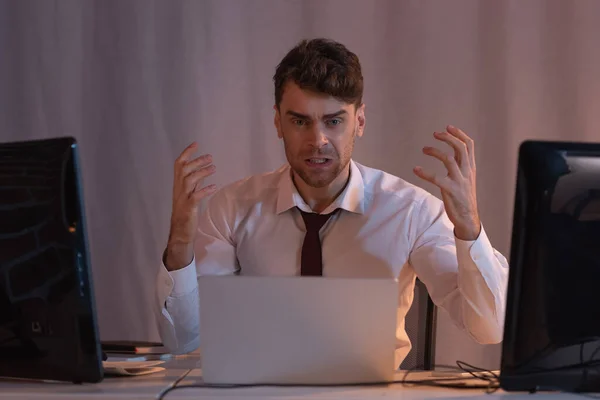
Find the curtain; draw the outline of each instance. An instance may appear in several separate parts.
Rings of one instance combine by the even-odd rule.
[[[285,162],[284,151],[273,127],[273,72],[283,55],[302,38],[328,37],[344,43],[361,58],[365,80],[366,128],[364,137],[357,142],[354,158],[363,164],[390,172],[440,195],[436,188],[421,182],[411,172],[416,164],[442,172],[441,164],[422,155],[421,147],[435,143],[431,134],[451,123],[465,130],[476,142],[479,206],[483,224],[494,246],[508,257],[518,145],[525,139],[599,140],[600,117],[600,47],[599,2],[592,0],[473,1],[387,0],[0,0],[0,142],[69,135],[76,137],[81,146],[85,194],[101,339],[158,340],[152,312],[154,281],[168,234],[174,158],[195,139],[202,152],[212,153],[219,172],[209,181],[221,185],[252,174],[275,169]],[[455,329],[443,313],[439,316],[436,363],[452,363],[456,358],[497,369],[499,346],[477,346]]]

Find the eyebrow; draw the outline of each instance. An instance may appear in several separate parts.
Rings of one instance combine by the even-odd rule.
[[[347,110],[339,110],[339,111],[332,113],[323,115],[323,118],[326,119],[332,118],[346,114],[347,114]],[[311,119],[311,117],[297,112],[288,110],[285,115],[288,115],[293,116],[302,119]]]

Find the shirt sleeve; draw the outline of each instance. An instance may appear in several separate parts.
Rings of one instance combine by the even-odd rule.
[[[231,227],[235,219],[233,213],[233,204],[227,201],[227,197],[222,192],[214,195],[209,201],[205,211],[199,216],[197,237],[194,247],[194,257],[191,263],[180,270],[168,271],[164,265],[160,265],[156,286],[156,295],[157,301],[155,309],[160,336],[165,347],[173,354],[181,354],[190,352],[198,348],[200,344],[200,309],[198,287],[198,278],[203,275],[228,275],[236,273],[239,269]]]
[[[502,340],[508,272],[508,262],[502,254],[493,248],[482,225],[481,232],[475,241],[464,241],[455,237],[452,224],[448,218],[441,200],[429,195],[421,202],[412,224],[413,228],[414,242],[409,261],[421,281],[425,284],[434,303],[441,308],[447,311],[456,325],[467,332],[476,341],[483,344],[498,343]]]

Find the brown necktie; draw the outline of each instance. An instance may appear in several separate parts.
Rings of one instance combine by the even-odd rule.
[[[324,214],[308,213],[301,210],[300,211],[306,227],[306,233],[302,247],[301,262],[301,276],[322,276],[322,252],[319,232],[322,227],[327,221],[337,210],[329,214],[323,215]]]

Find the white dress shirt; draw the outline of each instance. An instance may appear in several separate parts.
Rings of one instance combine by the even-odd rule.
[[[508,269],[506,259],[492,247],[483,229],[476,241],[463,241],[456,238],[441,200],[422,189],[394,176],[351,161],[350,178],[343,192],[322,214],[327,214],[338,208],[342,211],[335,213],[321,229],[323,275],[329,277],[365,277],[397,278],[399,283],[396,365],[400,365],[411,347],[404,325],[404,319],[412,303],[416,277],[425,284],[434,303],[449,314],[455,323],[479,343],[499,343],[502,337]],[[160,335],[165,346],[174,353],[190,352],[199,346],[199,301],[197,277],[204,275],[227,275],[294,276],[300,274],[301,249],[305,233],[305,226],[298,208],[310,212],[310,208],[299,194],[292,180],[289,164],[273,172],[253,176],[224,187],[212,196],[200,217],[194,259],[190,265],[169,273],[163,265],[158,274],[156,308]]]

